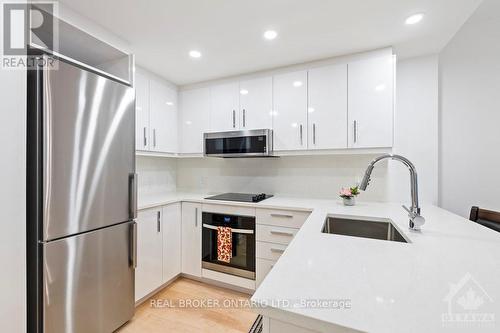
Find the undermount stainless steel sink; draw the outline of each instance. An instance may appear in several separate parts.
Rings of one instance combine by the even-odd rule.
[[[408,241],[397,229],[390,220],[386,219],[367,218],[367,219],[349,217],[345,216],[341,217],[337,216],[328,216],[324,224],[322,231],[323,233],[336,234],[340,235],[375,239],[408,243]]]

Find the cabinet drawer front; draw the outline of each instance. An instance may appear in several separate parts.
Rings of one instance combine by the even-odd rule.
[[[256,240],[259,241],[269,242],[278,244],[282,244],[286,245],[290,243],[293,238],[298,231],[298,229],[281,227],[276,226],[262,225],[256,225]]]
[[[281,244],[277,244],[257,241],[256,244],[256,257],[259,258],[271,260],[278,260],[285,250],[286,249],[286,245]]]
[[[293,228],[300,228],[303,224],[310,214],[310,212],[296,211],[281,210],[265,209],[256,209],[256,223],[261,224],[279,226]]]
[[[274,266],[276,262],[276,261],[258,258],[256,260],[256,286],[258,287],[264,279]]]
[[[235,206],[224,204],[207,204],[203,203],[202,208],[203,212],[208,212],[213,213],[233,215],[246,216],[251,216],[251,217],[255,216],[255,208],[239,206]]]

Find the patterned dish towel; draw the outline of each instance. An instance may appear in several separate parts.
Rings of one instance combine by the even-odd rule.
[[[232,231],[230,227],[226,227],[218,226],[217,229],[217,257],[218,261],[229,263],[232,257]]]

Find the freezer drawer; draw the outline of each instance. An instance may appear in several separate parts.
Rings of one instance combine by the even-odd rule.
[[[130,177],[135,171],[135,94],[132,88],[58,60],[58,70],[43,69],[43,108],[43,150],[43,231],[42,240],[52,240],[130,220]]]
[[[44,333],[110,333],[122,325],[134,315],[134,281],[135,247],[134,242],[135,222],[127,222],[121,224],[43,244],[43,321]]]

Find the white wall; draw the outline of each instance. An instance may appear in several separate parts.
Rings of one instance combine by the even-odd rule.
[[[433,55],[408,59],[398,62],[397,69],[397,82],[394,147],[393,152],[404,156],[410,159],[416,167],[419,179],[419,196],[422,204],[429,203],[437,206],[438,200],[438,55]],[[389,180],[391,201],[410,201],[410,185],[408,169],[398,162],[391,162],[389,168],[391,176]]]
[[[235,192],[258,193],[262,192],[288,196],[297,196],[317,198],[336,198],[340,187],[352,185],[360,181],[369,162],[375,156],[367,155],[332,155],[328,156],[289,156],[278,158],[255,159],[186,158],[178,160],[177,185],[179,190],[209,192]],[[386,168],[382,167],[375,170],[372,185],[369,191],[362,195],[365,200],[387,200]]]
[[[440,175],[440,206],[463,216],[468,216],[471,206],[474,205],[500,211],[500,181],[498,175],[500,168],[500,22],[500,2],[495,0],[486,0],[449,43],[440,55]]]
[[[5,332],[24,332],[26,328],[26,262],[25,258],[26,238],[25,212],[26,162],[26,72],[21,70],[0,70],[0,100],[2,104],[0,112],[0,132],[1,152],[0,175],[0,210],[2,214],[0,221],[0,261],[3,267],[0,277],[0,320],[1,330]],[[0,35],[4,33],[0,29]]]

